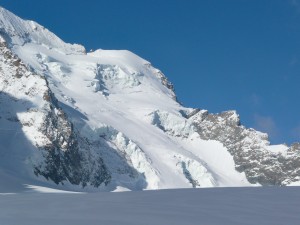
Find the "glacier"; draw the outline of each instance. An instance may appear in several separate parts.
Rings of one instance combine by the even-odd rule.
[[[290,146],[283,145],[271,145],[266,134],[243,126],[236,111],[230,111],[213,114],[203,109],[188,108],[179,103],[172,84],[161,71],[153,67],[151,63],[126,50],[96,50],[88,53],[83,46],[76,44],[68,44],[42,26],[32,21],[23,20],[4,8],[0,8],[0,180],[0,192],[19,192],[27,191],[36,186],[72,191],[96,192],[100,191],[168,189],[173,188],[227,187],[273,185],[297,185],[300,181],[300,144],[296,143]]]

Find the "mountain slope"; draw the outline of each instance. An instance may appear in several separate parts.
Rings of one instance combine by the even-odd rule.
[[[2,134],[0,138],[0,152],[6,152],[0,163],[0,169],[5,175],[14,170],[12,177],[22,177],[18,184],[58,185],[62,189],[75,190],[82,189],[90,191],[124,189],[134,190],[172,188],[265,185],[287,185],[299,181],[299,143],[288,148],[284,145],[270,146],[266,135],[240,125],[238,115],[232,111],[215,115],[203,110],[186,108],[177,102],[173,87],[161,71],[157,70],[147,61],[128,51],[98,50],[86,54],[84,47],[65,43],[52,33],[35,22],[23,20],[0,7],[1,63],[1,112],[0,126]],[[22,137],[18,139],[7,130],[17,130]],[[26,147],[15,143],[27,143]]]

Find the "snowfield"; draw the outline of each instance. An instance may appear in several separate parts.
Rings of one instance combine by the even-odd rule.
[[[0,225],[21,225],[44,224],[67,225],[81,225],[85,224],[92,225],[201,225],[295,225],[299,224],[300,218],[300,187],[268,188],[255,187],[249,188],[229,188],[195,189],[166,190],[133,192],[75,194],[42,194],[32,193],[22,194],[0,195]]]

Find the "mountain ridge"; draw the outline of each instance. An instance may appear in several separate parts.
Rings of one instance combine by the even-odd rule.
[[[177,102],[177,98],[173,86],[162,72],[152,66],[149,62],[126,50],[98,50],[87,53],[83,46],[67,44],[43,27],[32,21],[25,21],[0,7],[1,65],[1,103],[10,104],[12,108],[21,108],[17,105],[26,105],[21,112],[2,109],[0,124],[3,129],[15,126],[23,136],[19,139],[29,143],[31,149],[18,164],[24,171],[14,171],[19,177],[20,173],[31,185],[40,184],[70,190],[83,190],[92,191],[105,190],[110,191],[119,189],[128,190],[203,187],[269,185],[295,185],[300,179],[300,144],[296,143],[289,147],[282,145],[270,146],[267,134],[245,128],[240,122],[239,117],[235,111],[228,111],[217,114],[211,114],[206,110],[187,108]],[[1,139],[0,152],[16,152],[16,155],[23,153],[23,146],[13,146],[15,138],[6,133]],[[8,171],[5,167],[0,164],[0,171]],[[15,165],[12,160],[9,170]]]

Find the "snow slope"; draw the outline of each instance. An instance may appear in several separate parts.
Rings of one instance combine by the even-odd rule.
[[[162,72],[152,66],[149,62],[126,50],[97,50],[86,54],[84,47],[65,43],[52,33],[35,22],[23,20],[4,9],[0,7],[0,33],[8,49],[25,64],[33,79],[40,76],[42,84],[35,83],[36,88],[44,87],[52,93],[57,102],[57,110],[63,113],[66,124],[70,124],[70,137],[76,137],[80,154],[85,155],[87,171],[97,177],[94,169],[89,167],[99,162],[92,157],[100,157],[104,165],[99,165],[106,177],[99,182],[100,190],[114,190],[119,188],[133,190],[200,187],[219,187],[259,185],[261,179],[256,178],[261,174],[253,176],[252,170],[237,170],[238,162],[233,151],[226,144],[223,139],[216,137],[208,138],[209,131],[204,136],[202,124],[203,111],[187,108],[177,102],[173,87]],[[43,124],[37,125],[44,117],[35,115],[31,129],[15,124],[21,132],[24,140],[30,143],[32,151],[18,163],[27,170],[23,177],[30,177],[27,183],[42,182],[53,185],[49,171],[40,171],[48,167],[47,165],[39,167],[39,177],[34,176],[31,168],[32,164],[24,164],[28,158],[42,160],[42,156],[33,157],[37,150],[33,146],[45,146],[44,139],[50,135],[46,133],[44,138],[38,138],[38,132],[43,129]],[[249,136],[243,138],[244,150],[249,146],[259,143],[259,150],[265,154],[281,154],[288,151],[287,147],[283,145],[271,147],[264,134],[251,130],[250,132],[238,124],[236,125],[245,130]],[[56,179],[60,189],[75,190],[81,190],[84,185],[86,191],[95,191],[95,179],[88,175],[88,181],[79,180],[72,183],[72,172],[69,171],[62,179]],[[17,91],[17,82],[12,78],[7,86],[2,86],[1,92],[18,99],[28,99],[26,91],[21,90]],[[218,130],[228,127],[227,121],[238,121],[238,116],[234,114],[227,118],[219,117],[217,121],[225,125]],[[3,144],[8,137],[13,143],[16,138],[6,133],[0,136]],[[36,108],[41,108],[45,99],[41,100],[31,98]],[[60,146],[63,155],[70,151],[62,140]],[[22,147],[10,147],[6,151],[13,152]],[[284,177],[287,184],[297,180],[295,176],[287,181]],[[22,115],[17,111],[15,116],[19,121]],[[7,64],[8,59],[4,57],[3,65]],[[217,122],[209,122],[206,127],[212,124],[217,124]],[[0,125],[5,129],[11,125]],[[244,142],[248,137],[250,144]],[[249,177],[255,177],[249,182]],[[15,163],[11,161],[12,168]],[[4,166],[0,165],[1,171]]]
[[[44,224],[69,225],[80,225],[84,224],[95,225],[102,224],[119,225],[210,225],[299,225],[300,215],[300,192],[299,187],[269,188],[247,188],[242,188],[187,189],[181,190],[166,190],[135,192],[79,194],[29,194],[0,195],[0,224],[10,225],[23,224],[21,225]]]

